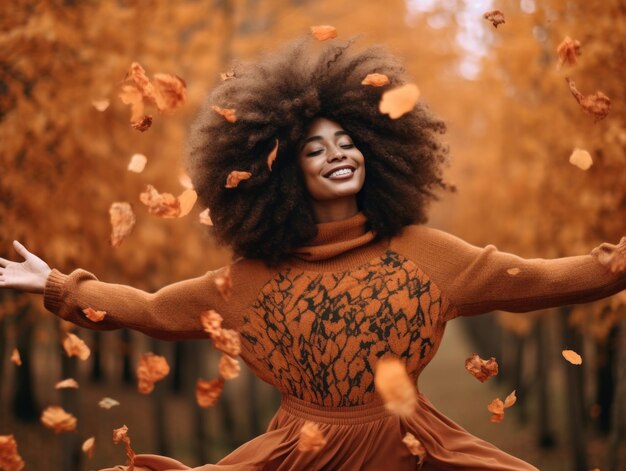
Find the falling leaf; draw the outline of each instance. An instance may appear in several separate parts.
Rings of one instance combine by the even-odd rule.
[[[483,360],[475,353],[465,360],[465,367],[467,371],[480,381],[484,382],[490,378],[498,374],[498,364],[493,356],[488,360]]]
[[[215,405],[224,387],[224,378],[219,378],[213,380],[207,381],[200,379],[197,380],[196,389],[196,399],[199,406],[203,408],[207,408]]]
[[[125,80],[134,84],[137,88],[143,95],[149,96],[153,95],[152,86],[144,68],[137,62],[133,62],[129,70],[126,75]]]
[[[226,182],[225,188],[236,188],[241,181],[251,178],[252,174],[246,171],[231,171],[227,177]]]
[[[136,173],[142,173],[145,168],[147,161],[147,157],[142,154],[136,153],[132,155],[127,168],[130,171]]]
[[[582,363],[582,357],[576,352],[572,350],[564,350],[563,349],[562,354],[565,359],[572,364],[577,365],[581,365]]]
[[[231,79],[235,78],[235,72],[233,71],[230,71],[226,72],[220,73],[220,77],[222,81],[230,80]]]
[[[186,189],[178,198],[180,205],[180,212],[178,216],[179,218],[187,215],[191,211],[197,200],[197,194],[195,190],[191,189]]]
[[[414,384],[407,374],[405,366],[400,360],[392,358],[383,358],[376,364],[375,379],[375,384],[376,390],[380,395],[385,403],[386,407],[393,413],[400,416],[410,416],[414,411],[416,406],[417,398],[416,389]]]
[[[204,331],[208,333],[212,337],[215,335],[219,335],[222,329],[221,324],[222,326],[223,319],[220,314],[213,310],[209,310],[201,313],[200,319]]]
[[[109,209],[110,221],[112,228],[112,232],[110,238],[111,247],[118,247],[121,243],[132,231],[136,222],[136,218],[130,204],[126,202],[114,202]]]
[[[119,95],[118,95],[124,105],[130,105],[131,109],[131,115],[130,120],[131,124],[142,122],[146,117],[144,113],[145,109],[143,101],[143,95],[139,89],[133,84],[122,85]]]
[[[82,450],[87,456],[90,460],[93,456],[95,441],[95,437],[92,436],[84,441],[81,448]]]
[[[515,404],[516,400],[515,389],[512,393],[507,396],[504,402],[498,398],[493,400],[487,407],[488,411],[492,413],[492,416],[490,420],[493,423],[499,423],[503,420],[504,416],[504,409],[510,407]]]
[[[112,398],[108,397],[104,397],[104,398],[100,400],[98,404],[101,408],[109,410],[110,409],[115,406],[119,406],[120,404],[118,401]]]
[[[133,471],[134,467],[135,454],[131,447],[131,443],[130,438],[128,435],[128,428],[125,424],[121,427],[113,430],[113,440],[114,444],[118,444],[122,441],[125,445],[125,449],[128,460],[130,465],[127,471]]]
[[[235,330],[229,329],[221,329],[220,333],[212,337],[214,347],[219,350],[229,355],[234,357],[238,356],[241,352],[241,347],[239,334]]]
[[[110,100],[108,99],[101,99],[99,100],[92,100],[92,104],[96,110],[100,112],[104,112],[110,105]]]
[[[56,383],[55,388],[56,389],[61,389],[72,388],[76,389],[80,387],[76,380],[72,378],[68,378],[68,379],[63,380]]]
[[[135,129],[141,132],[143,132],[147,130],[151,127],[152,123],[152,117],[147,115],[140,120],[135,122],[131,122],[131,126]]]
[[[596,91],[594,94],[586,96],[582,95],[577,89],[573,80],[566,76],[566,80],[569,86],[571,92],[577,101],[586,112],[594,116],[596,121],[603,119],[608,115],[611,105],[611,100],[605,94],[600,91]]]
[[[204,225],[213,226],[213,222],[210,216],[210,212],[209,208],[204,209],[199,215],[199,222]]]
[[[558,61],[557,68],[560,69],[563,64],[571,65],[575,65],[577,62],[577,56],[581,55],[580,41],[574,40],[567,35],[562,42],[557,46]]]
[[[507,268],[507,273],[512,276],[516,276],[522,271],[518,268],[516,267],[508,269]]]
[[[491,22],[496,29],[500,24],[504,24],[505,22],[505,18],[503,13],[499,10],[494,10],[484,13],[483,17]]]
[[[147,185],[147,189],[140,194],[140,201],[147,206],[150,213],[163,218],[177,218],[181,211],[180,202],[175,196],[169,193],[160,193],[151,185]]]
[[[214,278],[214,282],[217,289],[224,300],[227,301],[229,300],[232,292],[232,280],[230,274],[230,266],[228,266],[222,270],[220,274]]]
[[[267,164],[270,171],[272,170],[273,163],[276,159],[279,145],[279,141],[280,140],[276,139],[275,145],[270,153],[267,158]]]
[[[87,318],[93,322],[100,322],[104,319],[106,315],[106,311],[101,311],[95,310],[90,307],[83,309],[83,313],[85,314]]]
[[[324,437],[317,424],[310,421],[306,421],[301,428],[298,443],[298,450],[302,452],[307,452],[311,451],[317,453],[326,445],[327,441]]]
[[[593,162],[591,155],[585,150],[576,148],[572,153],[569,158],[569,162],[574,165],[583,170],[588,170],[592,166]]]
[[[236,113],[235,109],[226,108],[222,108],[218,106],[214,105],[210,108],[220,115],[224,117],[225,120],[231,123],[233,123],[237,121]]]
[[[41,418],[43,425],[53,430],[57,433],[66,432],[72,432],[76,430],[77,420],[73,415],[68,413],[62,408],[58,406],[50,406],[43,411]]]
[[[365,85],[377,87],[381,87],[390,83],[390,81],[387,75],[378,73],[373,73],[366,76],[360,84]]]
[[[7,471],[21,471],[26,466],[22,458],[18,453],[17,444],[13,435],[0,435],[0,469]]]
[[[88,346],[79,338],[74,334],[68,332],[63,342],[63,346],[65,350],[68,357],[76,356],[83,361],[89,358],[90,354],[90,350]]]
[[[406,433],[406,434],[402,440],[407,447],[410,453],[415,456],[418,456],[420,464],[424,459],[426,454],[425,449],[421,443],[414,435],[410,433]]]
[[[220,358],[218,367],[220,376],[225,380],[230,380],[235,378],[239,376],[240,370],[240,366],[238,361],[230,356],[226,354],[222,354],[221,358]]]
[[[384,114],[388,114],[391,119],[396,119],[411,111],[418,101],[420,94],[418,87],[413,84],[406,84],[399,87],[394,88],[383,93],[382,97],[379,104],[379,111]]]
[[[179,176],[179,182],[184,188],[189,189],[194,189],[194,186],[192,181],[189,175],[183,172]]]
[[[592,250],[591,255],[596,257],[597,261],[606,267],[613,273],[622,273],[626,272],[626,237],[622,237],[619,243],[616,245],[604,243]],[[622,295],[626,298],[626,294]]]
[[[166,377],[170,373],[170,368],[165,358],[165,357],[148,352],[141,355],[138,366],[136,371],[138,379],[138,391],[143,394],[148,394],[153,391],[155,383]]]
[[[20,354],[17,348],[13,348],[12,352],[9,360],[17,366],[21,366],[22,362]]]
[[[171,112],[183,105],[186,100],[186,83],[181,77],[162,73],[158,73],[153,76],[152,84],[154,89],[154,99],[158,110],[162,112]]]
[[[336,28],[330,25],[318,25],[316,26],[311,26],[310,28],[311,32],[315,39],[319,41],[323,41],[336,38],[338,34]]]

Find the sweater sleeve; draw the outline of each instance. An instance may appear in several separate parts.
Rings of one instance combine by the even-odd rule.
[[[455,308],[450,310],[446,321],[458,315],[471,316],[497,310],[524,312],[571,304],[586,303],[612,295],[626,289],[626,271],[613,273],[593,255],[587,255],[550,259],[525,259],[512,254],[499,251],[493,244],[480,248],[442,231],[421,226],[409,226],[402,235],[399,244],[411,259],[426,272],[448,298]],[[619,245],[603,244],[605,250],[623,252],[626,248],[626,239],[622,239]]]
[[[199,316],[203,310],[214,309],[224,317],[224,327],[237,329],[240,325],[243,312],[257,295],[258,291],[271,275],[268,269],[260,263],[245,260],[231,264],[232,294],[228,300],[224,299],[217,288],[215,279],[224,273],[225,268],[209,272],[202,276],[168,285],[152,294],[129,286],[101,282],[92,273],[79,269],[67,275],[55,270],[50,273],[44,292],[44,307],[59,317],[86,328],[97,330],[110,330],[124,327],[139,331],[156,338],[168,340],[191,338],[206,338],[207,334],[202,329]],[[90,308],[108,313],[102,322],[93,322],[86,318],[83,309]]]

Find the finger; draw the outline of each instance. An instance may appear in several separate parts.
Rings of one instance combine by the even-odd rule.
[[[32,254],[20,243],[16,239],[13,243],[14,248],[18,254],[25,258]]]
[[[0,257],[0,267],[5,267],[12,263],[11,261]]]

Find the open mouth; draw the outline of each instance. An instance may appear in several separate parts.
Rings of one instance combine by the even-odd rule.
[[[354,174],[355,170],[352,166],[343,166],[338,168],[337,168],[328,173],[324,175],[325,178],[332,179],[345,179],[350,178]]]

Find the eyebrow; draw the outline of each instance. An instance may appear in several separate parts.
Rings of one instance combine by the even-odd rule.
[[[304,140],[302,145],[301,148],[305,146],[308,143],[313,141],[322,140],[322,136],[316,135],[317,136],[312,136]],[[348,133],[344,130],[339,130],[334,133],[335,138],[339,136],[346,135],[347,137]]]

